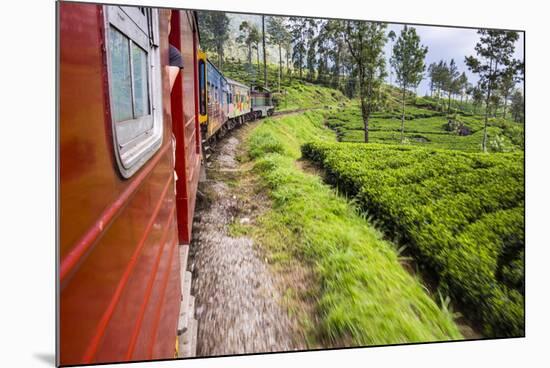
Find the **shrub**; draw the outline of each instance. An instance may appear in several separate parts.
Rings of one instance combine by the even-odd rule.
[[[381,223],[385,232],[393,238],[397,236],[412,249],[418,262],[428,267],[439,277],[439,287],[461,304],[469,317],[480,322],[488,336],[520,336],[524,334],[523,302],[524,196],[523,153],[503,154],[485,154],[392,145],[315,142],[301,146],[304,156],[319,163],[326,169],[328,180],[356,198],[363,209]]]
[[[284,153],[284,147],[281,142],[268,132],[263,133],[255,135],[251,138],[250,143],[250,148],[249,153],[252,158],[256,158],[269,153],[277,153],[281,154]]]

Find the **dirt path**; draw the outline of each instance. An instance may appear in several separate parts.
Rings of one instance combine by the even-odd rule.
[[[295,350],[303,348],[303,344],[296,342],[296,322],[291,319],[281,303],[281,295],[277,289],[276,280],[254,246],[253,240],[246,237],[231,237],[229,233],[229,225],[235,221],[246,223],[254,220],[254,213],[248,209],[243,213],[243,207],[238,198],[243,189],[238,184],[243,174],[247,169],[237,161],[236,157],[243,133],[248,127],[243,127],[224,139],[216,146],[216,152],[212,155],[207,173],[208,180],[202,183],[198,189],[206,196],[198,207],[194,224],[194,238],[191,245],[191,268],[193,272],[192,292],[196,299],[196,317],[198,321],[197,356],[206,356]]]

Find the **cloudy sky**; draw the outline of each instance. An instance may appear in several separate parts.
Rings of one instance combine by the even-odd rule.
[[[428,52],[426,58],[426,67],[433,62],[437,62],[442,59],[448,62],[454,58],[460,72],[465,71],[471,84],[476,84],[478,77],[469,71],[464,62],[465,56],[476,55],[474,48],[479,39],[476,29],[469,29],[445,27],[427,26],[411,26],[415,27],[423,45],[428,46]],[[516,44],[515,57],[517,59],[523,60],[524,50],[523,37],[523,33],[520,33],[520,37]],[[429,82],[427,76],[418,87],[418,94],[423,95],[429,92]],[[388,32],[393,29],[398,37],[403,27],[401,24],[388,24]],[[385,50],[388,61],[387,65],[389,68],[389,58],[391,54],[391,41],[387,42]]]
[[[474,48],[479,39],[476,29],[472,29],[432,26],[421,26],[413,25],[420,37],[423,45],[428,46],[428,51],[425,62],[427,66],[433,62],[439,62],[439,60],[444,60],[448,63],[454,58],[460,72],[465,71],[471,84],[476,84],[478,79],[477,76],[469,71],[464,62],[465,56],[476,55]],[[235,43],[234,39],[238,36],[239,32],[238,28],[241,22],[245,20],[255,24],[261,29],[261,16],[255,15],[232,13],[227,13],[231,20],[231,35],[228,44],[228,55],[232,55],[242,59],[246,59],[246,50]],[[523,33],[520,33],[520,37],[516,44],[515,55],[513,56],[517,59],[523,60],[524,49],[523,40]],[[424,79],[416,90],[419,95],[424,95],[429,93],[429,82],[426,71]],[[278,52],[275,46],[268,46],[268,60],[273,63],[278,63]],[[387,31],[393,30],[398,37],[403,27],[403,24],[397,24],[389,23]],[[391,55],[392,42],[389,39],[385,49],[387,60],[387,67],[389,72],[389,59]],[[389,83],[389,75],[387,79]]]

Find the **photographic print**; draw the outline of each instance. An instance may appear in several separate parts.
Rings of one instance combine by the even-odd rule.
[[[59,239],[57,249],[57,362],[63,366],[439,342],[524,337],[525,168],[524,45],[525,32],[518,30],[471,28],[312,17],[82,3],[57,2],[58,173]]]

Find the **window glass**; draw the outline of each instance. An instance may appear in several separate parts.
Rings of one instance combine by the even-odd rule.
[[[113,102],[112,111],[114,121],[117,122],[132,119],[132,100],[130,70],[129,45],[129,39],[113,27],[110,27],[109,46],[110,63],[112,76],[112,98]]]
[[[133,75],[134,97],[135,104],[134,107],[134,119],[142,116],[149,115],[148,83],[147,68],[147,53],[136,44],[132,43],[132,53]]]
[[[151,34],[158,34],[158,12],[154,9],[131,7],[122,7],[105,5],[108,69],[109,73],[110,107],[112,118],[113,138],[117,162],[121,175],[125,178],[131,177],[158,149],[162,143],[163,122],[161,109],[154,108],[161,102],[161,75],[159,69],[152,69],[152,65],[160,65],[160,53],[158,48],[151,40]]]
[[[200,100],[199,107],[200,105],[200,114],[205,116],[206,112],[206,100],[206,96],[205,75],[205,65],[203,60],[199,60],[199,86],[200,92],[199,96]]]

